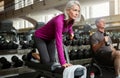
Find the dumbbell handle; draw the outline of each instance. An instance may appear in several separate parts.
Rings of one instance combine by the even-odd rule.
[[[111,44],[107,41],[106,43],[105,41],[105,45],[108,46]],[[105,31],[104,36],[108,36],[108,35]]]

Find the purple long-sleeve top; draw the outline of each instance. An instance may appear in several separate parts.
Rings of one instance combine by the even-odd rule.
[[[67,33],[72,34],[73,33],[72,26],[74,21],[69,21],[71,22],[67,23],[66,20],[64,20],[65,18],[64,14],[61,14],[57,16],[52,19],[46,24],[40,28],[35,31],[35,36],[39,38],[41,38],[47,40],[51,40],[55,39],[57,49],[59,61],[61,65],[65,64],[66,62],[64,55],[63,44],[63,40],[62,36],[64,35],[61,35],[65,32],[69,32]]]

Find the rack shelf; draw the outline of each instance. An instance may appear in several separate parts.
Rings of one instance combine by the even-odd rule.
[[[22,66],[22,67],[13,68],[5,69],[1,69],[0,72],[0,77],[2,77],[3,78],[9,76],[7,77],[12,76],[13,76],[25,73],[30,72],[34,72],[36,70],[31,69],[26,66]]]
[[[0,55],[1,55],[14,54],[25,54],[29,52],[30,52],[31,49],[16,49],[14,50],[0,50]]]

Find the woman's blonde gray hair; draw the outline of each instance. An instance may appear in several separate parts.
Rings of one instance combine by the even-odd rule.
[[[70,0],[66,5],[65,10],[64,8],[65,20],[68,20],[69,18],[69,16],[67,12],[67,9],[72,9],[70,8],[74,5],[78,5],[79,7],[80,8],[81,8],[80,4],[78,0]],[[81,17],[81,12],[80,10],[79,21]]]

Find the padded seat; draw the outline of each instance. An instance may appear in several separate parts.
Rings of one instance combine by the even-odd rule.
[[[31,68],[37,70],[35,71],[42,72],[39,74],[44,74],[44,76],[47,72],[47,75],[51,76],[55,76],[55,78],[62,78],[63,74],[64,68],[60,66],[62,65],[58,64],[60,63],[48,64],[49,65],[37,63],[30,61],[25,61],[25,65]],[[82,68],[77,68],[74,73],[75,77],[76,78],[78,78],[82,76],[83,74],[84,76],[84,69]]]

